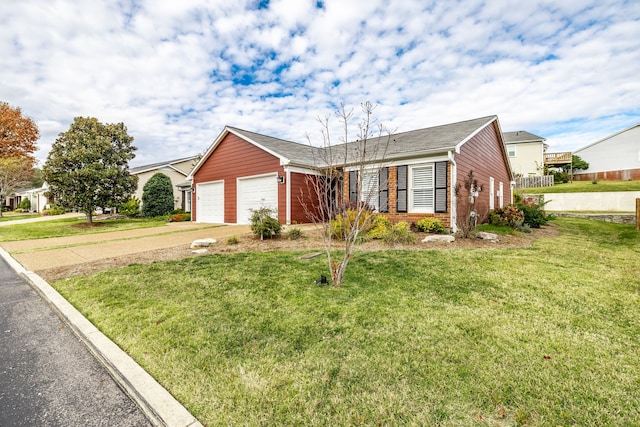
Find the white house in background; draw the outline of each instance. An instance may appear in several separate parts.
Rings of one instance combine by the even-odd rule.
[[[547,146],[544,142],[546,139],[531,133],[524,131],[515,131],[513,132],[503,132],[503,138],[507,151],[512,170],[514,176],[520,176],[524,177],[531,176],[542,176],[544,173],[544,156]]]
[[[42,187],[29,189],[16,192],[15,196],[16,200],[16,207],[23,199],[28,199],[30,202],[30,211],[35,212],[41,212],[46,209],[50,207],[49,199],[44,195],[49,189],[49,185],[45,182]]]
[[[134,195],[142,201],[143,189],[145,184],[155,173],[162,173],[170,178],[173,186],[174,198],[174,209],[182,209],[189,212],[191,203],[191,189],[190,185],[178,187],[180,185],[185,183],[187,177],[199,159],[198,155],[162,162],[130,168],[130,174],[138,177],[138,186]]]
[[[574,175],[575,180],[640,180],[640,123],[639,123],[575,151],[574,153],[589,164],[589,168]]]

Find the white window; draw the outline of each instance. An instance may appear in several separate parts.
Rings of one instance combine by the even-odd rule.
[[[369,206],[373,207],[375,211],[379,211],[379,199],[378,195],[379,191],[379,176],[377,171],[365,171],[363,174],[361,198],[361,201],[366,202]]]
[[[516,146],[514,145],[507,145],[508,156],[511,157],[516,157]]]
[[[410,192],[409,190],[410,198],[410,212],[421,213],[434,213],[434,169],[433,164],[415,166],[410,168]]]
[[[504,187],[503,182],[500,182],[499,185],[499,208],[503,208],[504,206]]]
[[[493,177],[490,177],[490,181],[489,208],[490,210],[494,210],[495,206],[495,181]]]

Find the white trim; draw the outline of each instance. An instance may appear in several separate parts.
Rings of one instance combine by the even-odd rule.
[[[310,175],[323,176],[325,175],[321,172],[317,170],[308,169],[287,165],[284,168],[285,172],[288,172],[297,173]]]
[[[490,180],[489,185],[489,210],[494,210],[495,208],[495,180],[492,176],[488,179]]]
[[[503,182],[499,182],[499,208],[504,208],[504,187]]]
[[[377,163],[364,166],[364,170],[380,170],[386,167],[409,166],[440,162],[441,161],[447,161],[451,159],[446,155],[438,155],[440,156],[415,158],[414,159],[396,160],[392,161],[383,163]],[[345,172],[356,171],[360,170],[360,167],[356,166],[351,167],[345,167],[344,170]]]
[[[291,224],[291,171],[289,170],[285,170],[285,174],[286,198],[286,224],[289,225]]]

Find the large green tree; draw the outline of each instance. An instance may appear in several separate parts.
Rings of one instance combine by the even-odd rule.
[[[68,130],[60,134],[54,143],[43,168],[43,178],[49,185],[51,195],[57,204],[70,208],[76,208],[87,215],[87,223],[92,223],[93,214],[97,207],[118,206],[129,198],[137,186],[137,177],[130,175],[128,163],[134,158],[136,147],[132,146],[133,137],[129,136],[124,123],[110,124],[103,124],[95,118],[76,117]]]
[[[143,188],[142,203],[142,215],[145,217],[155,217],[164,215],[171,212],[174,208],[173,184],[168,176],[158,172],[151,177],[145,184]]]

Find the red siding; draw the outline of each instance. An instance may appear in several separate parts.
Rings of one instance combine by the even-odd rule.
[[[477,134],[473,138],[461,146],[460,153],[455,156],[457,167],[457,182],[462,186],[465,179],[471,170],[482,187],[476,206],[480,222],[488,218],[490,190],[489,186],[490,176],[494,178],[496,195],[499,188],[499,182],[503,183],[504,196],[503,200],[505,206],[511,202],[511,195],[509,163],[505,155],[502,140],[498,138],[497,123],[493,122]],[[495,208],[499,207],[498,196],[495,196]],[[459,205],[458,216],[462,215]]]
[[[313,179],[313,177],[299,173],[291,173],[291,178],[290,182],[291,190],[291,223],[308,223],[312,221],[308,218],[304,209],[303,202],[305,203],[308,209],[313,209],[317,202],[313,188],[313,184],[309,183],[307,186],[307,177]]]
[[[194,176],[193,185],[211,181],[224,180],[224,222],[229,223],[237,223],[237,187],[236,179],[240,177],[257,175],[276,172],[280,175],[285,175],[279,159],[229,132]],[[278,213],[279,219],[283,224],[286,220],[286,185],[278,185]],[[194,222],[197,218],[197,203],[194,196],[192,208],[192,215]]]

